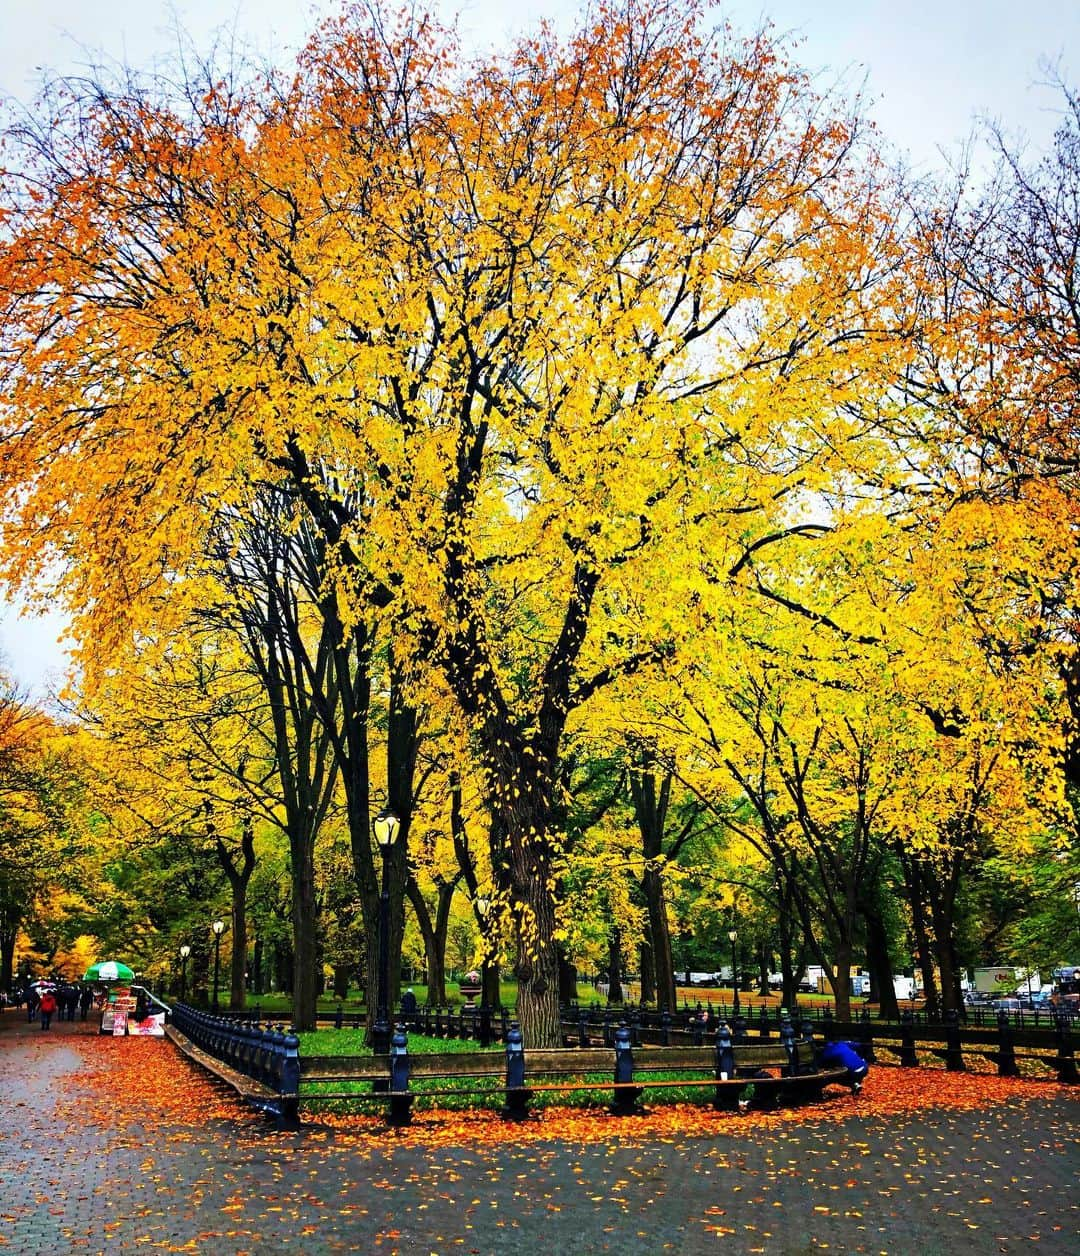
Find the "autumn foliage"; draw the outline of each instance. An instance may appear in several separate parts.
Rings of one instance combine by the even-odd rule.
[[[373,933],[379,894],[368,828],[377,795],[394,805],[414,852],[426,830],[452,829],[460,860],[462,783],[479,838],[457,874],[424,860],[424,872],[490,900],[485,952],[513,959],[527,1040],[558,1041],[559,949],[576,940],[571,892],[603,865],[626,869],[617,820],[579,842],[572,775],[590,757],[660,765],[706,833],[721,826],[761,897],[796,921],[815,957],[835,962],[841,1008],[861,926],[895,875],[907,879],[919,949],[955,999],[953,885],[986,859],[1067,853],[1070,823],[1062,768],[1073,715],[1063,703],[1075,668],[1075,458],[1061,434],[1072,395],[1062,336],[1048,381],[1039,276],[1031,265],[989,289],[973,285],[963,227],[912,205],[844,101],[819,95],[774,39],[710,29],[703,6],[629,2],[590,8],[566,40],[545,29],[501,54],[465,63],[453,35],[428,16],[349,7],[315,34],[292,75],[52,89],[36,122],[10,126],[0,266],[0,478],[6,577],[56,591],[76,619],[85,705],[122,737],[135,690],[229,660],[203,689],[214,732],[254,744],[278,802],[254,791],[250,755],[220,754],[207,789],[174,781],[196,755],[177,734],[168,769],[185,816],[257,808],[288,837],[304,1018],[314,1013],[315,837],[327,815],[346,828],[361,915]],[[632,864],[647,881],[654,949],[669,962],[659,845]],[[406,894],[422,896],[414,857],[393,855],[393,954],[400,952]],[[248,692],[232,674],[252,676],[262,707],[239,734]],[[270,567],[248,561],[251,536],[276,538]],[[148,756],[161,756],[166,717],[143,724]],[[707,843],[691,873],[705,884],[719,863]],[[386,788],[371,776],[374,750],[387,757]]]

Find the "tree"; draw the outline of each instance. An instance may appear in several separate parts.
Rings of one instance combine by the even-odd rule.
[[[161,593],[198,563],[219,505],[246,501],[252,479],[290,486],[325,551],[324,592],[345,637],[391,603],[404,681],[427,665],[441,676],[467,722],[506,867],[506,905],[516,939],[520,1018],[529,1044],[557,1043],[561,759],[568,725],[604,689],[671,656],[670,600],[654,583],[659,559],[680,588],[723,583],[783,537],[816,535],[806,504],[827,482],[879,457],[844,411],[855,396],[883,393],[900,359],[889,334],[897,299],[891,208],[871,166],[856,166],[855,120],[832,113],[769,40],[706,32],[699,9],[629,1],[590,12],[565,45],[546,32],[460,74],[452,41],[426,17],[348,13],[319,32],[289,82],[191,77],[169,96],[161,82],[54,91],[42,118],[8,132],[20,153],[0,262],[4,316],[0,466],[8,575],[60,585],[89,651],[103,657],[168,605]],[[366,842],[366,794],[348,792],[353,843]]]

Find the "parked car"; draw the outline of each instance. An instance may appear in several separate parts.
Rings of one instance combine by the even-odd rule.
[[[996,1011],[1005,1011],[1011,1013],[1022,1011],[1022,1004],[1020,998],[1016,997],[1006,997],[997,999],[993,1002],[993,1006]]]

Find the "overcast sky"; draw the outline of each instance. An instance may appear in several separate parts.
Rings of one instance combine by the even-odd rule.
[[[1074,86],[1080,79],[1080,0],[754,0],[738,0],[718,8],[738,30],[751,31],[765,18],[797,41],[796,58],[827,82],[839,76],[854,89],[865,82],[871,113],[884,135],[922,171],[934,170],[956,153],[978,117],[996,118],[1010,133],[1026,135],[1033,149],[1045,148],[1052,135],[1060,102],[1042,66],[1053,63]],[[167,58],[177,47],[177,27],[185,30],[197,48],[208,51],[217,31],[260,55],[280,61],[299,46],[318,19],[337,10],[337,0],[21,0],[0,0],[0,96],[30,105],[43,74],[76,74],[94,60],[148,66]],[[457,13],[466,47],[499,45],[545,16],[564,27],[582,6],[573,0],[435,1],[433,6],[447,19]],[[0,649],[22,683],[39,694],[63,669],[63,655],[56,641],[63,622],[54,616],[38,622],[20,619],[9,610],[0,614]]]

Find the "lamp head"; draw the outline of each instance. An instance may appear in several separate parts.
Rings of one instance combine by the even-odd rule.
[[[182,959],[185,960],[190,956],[191,950],[190,945],[185,944],[180,946],[179,953]]]
[[[224,922],[219,919],[213,922],[212,929],[215,934],[220,937],[224,929]]]
[[[728,934],[729,939],[733,944],[737,939],[737,932],[733,927]]]
[[[373,828],[376,841],[380,848],[387,850],[392,846],[397,837],[400,825],[398,817],[388,809],[384,809],[373,819]]]
[[[486,917],[490,906],[490,900],[487,896],[481,895],[475,899],[476,906],[481,916]]]

